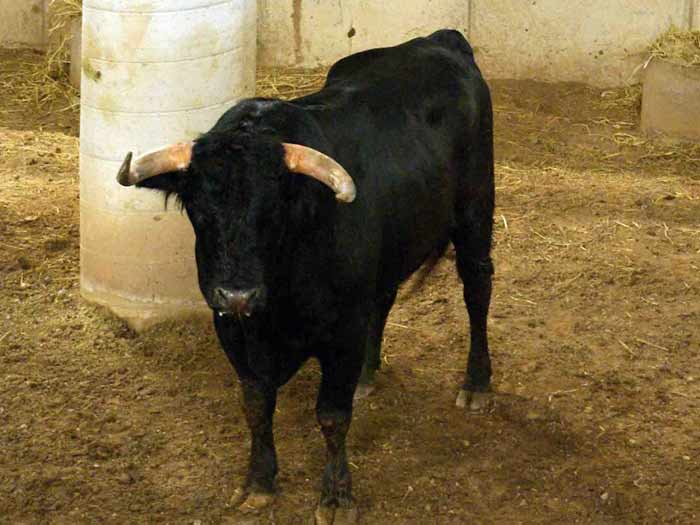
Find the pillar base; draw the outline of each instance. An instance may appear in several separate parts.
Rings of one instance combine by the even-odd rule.
[[[162,322],[195,317],[210,318],[212,314],[205,302],[176,302],[144,303],[133,301],[109,293],[91,291],[84,288],[80,290],[82,298],[88,302],[104,307],[126,322],[129,327],[137,332],[142,332]]]

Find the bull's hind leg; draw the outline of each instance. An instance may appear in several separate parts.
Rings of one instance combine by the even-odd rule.
[[[458,272],[463,283],[463,293],[470,320],[470,348],[465,380],[456,402],[457,406],[463,407],[468,405],[471,409],[477,411],[484,408],[488,400],[487,393],[490,389],[491,369],[487,331],[487,318],[491,298],[493,266],[490,254],[492,230],[493,198],[485,197],[472,202],[458,214],[458,220],[452,238],[456,251]]]
[[[379,295],[375,303],[374,310],[371,315],[366,347],[365,361],[360,379],[355,394],[355,400],[363,399],[373,392],[374,386],[375,372],[381,367],[381,347],[383,339],[383,334],[387,319],[396,297],[397,293],[397,289],[392,290]]]

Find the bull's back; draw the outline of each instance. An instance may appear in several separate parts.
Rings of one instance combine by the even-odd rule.
[[[396,46],[372,49],[350,55],[341,59],[331,67],[327,76],[326,86],[330,86],[347,81],[355,83],[361,81],[368,75],[393,77],[396,72],[394,68],[407,64],[415,63],[415,59],[422,60],[430,53],[440,52],[446,52],[467,63],[473,63],[473,51],[470,45],[463,35],[459,31],[446,29],[437,31],[429,36],[417,38]]]
[[[479,135],[480,113],[485,86],[466,40],[457,31],[441,31],[427,38],[416,39],[396,47],[371,50],[345,58],[331,68],[326,86],[320,93],[301,100],[315,114],[334,149],[333,153],[355,179],[358,189],[358,202],[342,213],[348,217],[345,228],[362,228],[381,250],[378,278],[383,286],[392,286],[408,277],[436,250],[445,245],[453,222],[454,205],[460,177],[466,168],[460,164],[466,152]]]

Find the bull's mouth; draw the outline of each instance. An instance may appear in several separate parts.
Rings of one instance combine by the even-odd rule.
[[[228,317],[235,317],[240,319],[244,317],[245,318],[249,318],[252,316],[252,312],[247,309],[240,312],[236,312],[231,310],[215,309],[214,311],[217,317],[221,318]]]

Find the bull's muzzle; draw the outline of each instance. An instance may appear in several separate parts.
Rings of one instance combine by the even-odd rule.
[[[216,287],[213,292],[212,303],[212,308],[216,311],[219,316],[228,315],[233,315],[239,317],[251,317],[260,304],[263,295],[261,288],[241,289],[229,289],[221,287]]]

